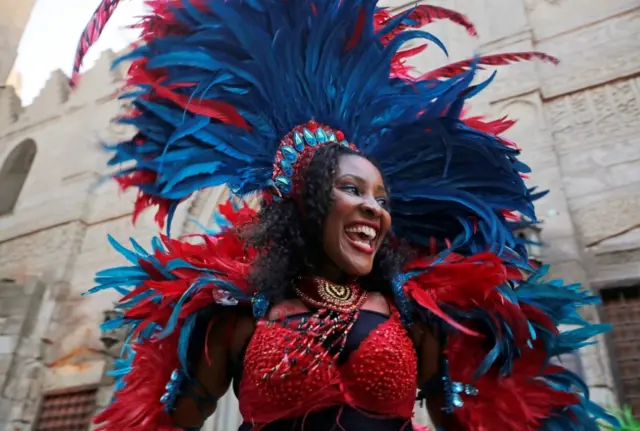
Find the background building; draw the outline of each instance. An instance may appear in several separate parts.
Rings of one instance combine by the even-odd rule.
[[[605,306],[587,310],[585,318],[607,320],[615,324],[613,335],[586,349],[580,358],[570,358],[587,379],[595,399],[603,404],[629,403],[640,413],[640,131],[640,2],[636,0],[592,0],[586,8],[583,0],[452,0],[431,2],[465,12],[477,26],[481,37],[476,40],[451,23],[443,22],[429,27],[449,47],[452,61],[474,53],[537,49],[558,56],[563,62],[557,67],[528,62],[501,69],[493,86],[473,104],[474,111],[499,116],[507,113],[520,123],[508,134],[524,149],[524,160],[533,167],[532,182],[553,191],[536,206],[543,223],[539,234],[547,245],[539,250],[541,260],[553,264],[553,275],[585,284],[603,296]],[[99,150],[99,142],[117,140],[132,132],[108,121],[125,108],[111,98],[126,70],[108,68],[114,54],[108,51],[70,94],[65,75],[56,70],[38,97],[24,108],[13,86],[0,86],[0,430],[37,430],[54,421],[80,431],[95,408],[107,403],[112,385],[105,372],[118,349],[117,334],[101,334],[98,328],[117,297],[107,294],[85,297],[79,295],[92,286],[92,277],[97,270],[122,262],[105,242],[107,232],[122,241],[133,235],[143,244],[157,231],[148,212],[133,228],[130,222],[133,194],[118,192],[114,183],[98,183],[104,172],[105,155]],[[18,42],[33,2],[1,0],[0,5],[0,82],[20,83],[18,75],[10,76]],[[213,208],[225,195],[223,190],[206,190],[189,201],[175,217],[176,234],[196,231],[193,219],[207,225]],[[208,429],[230,431],[239,418],[233,397],[224,400]],[[432,48],[429,55],[416,61],[419,68],[436,66],[446,59]],[[402,8],[402,0],[387,3]]]

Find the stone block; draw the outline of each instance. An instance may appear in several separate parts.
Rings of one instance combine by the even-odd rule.
[[[593,24],[538,42],[537,50],[551,53],[563,61],[556,67],[541,68],[543,97],[547,99],[636,74],[640,69],[640,57],[636,55],[640,48],[640,11],[636,4],[636,9],[604,21],[600,16]],[[570,16],[579,16],[581,13],[571,13]],[[568,16],[563,14],[557,17]]]
[[[39,359],[43,356],[43,346],[39,338],[23,338],[18,349],[16,353],[22,358]]]
[[[35,421],[39,411],[40,405],[40,398],[29,398],[24,402],[23,406],[22,417],[23,421],[31,424]]]
[[[6,375],[9,370],[11,366],[13,359],[13,355],[9,354],[3,354],[1,355],[0,356],[0,375]],[[1,384],[0,387],[2,386]]]
[[[601,344],[592,344],[581,348],[580,355],[587,382],[590,387],[608,387],[612,384],[612,380],[608,371],[605,367],[603,361],[603,353],[601,348]],[[597,340],[602,344],[603,340]]]
[[[25,296],[15,296],[17,297],[3,298],[0,302],[0,315],[6,316],[11,315],[22,315],[26,313],[29,303],[29,297]]]
[[[604,254],[636,250],[640,244],[640,227],[628,231],[618,236],[603,241],[588,250],[596,256]]]
[[[542,255],[543,261],[552,264],[556,264],[564,262],[576,261],[580,261],[580,253],[574,237],[556,238],[550,238],[548,239],[544,237],[544,232],[543,230],[542,242],[543,240]]]
[[[2,335],[18,335],[22,333],[22,329],[24,324],[24,320],[23,316],[10,316],[7,320],[2,331]]]
[[[74,253],[85,229],[81,223],[70,223],[5,242],[0,238],[0,273],[24,277],[28,275],[32,277],[42,276],[49,280],[58,280],[64,277],[65,273],[69,268],[68,260]],[[0,225],[0,237],[3,231]]]
[[[479,17],[479,32],[483,42],[495,43],[529,31],[529,25],[525,8],[525,2],[522,0],[492,0],[490,10],[486,7],[488,4],[475,6],[480,8],[484,5],[483,16]],[[475,2],[464,2],[465,6],[473,4]],[[463,7],[459,2],[456,6],[459,9]],[[503,13],[497,13],[498,10]]]
[[[18,341],[18,337],[16,336],[0,335],[0,355],[8,355],[13,354],[17,345]]]
[[[609,240],[613,238],[624,234],[635,228],[640,227],[640,190],[637,184],[583,196],[569,200],[569,204],[577,231],[584,245],[588,247],[592,247],[605,240]]]
[[[576,260],[570,261],[562,262],[551,264],[548,275],[550,279],[562,279],[565,283],[570,284],[579,283],[588,288],[588,278],[584,268],[580,262]]]
[[[105,360],[95,360],[95,361],[76,363],[63,365],[53,368],[47,368],[45,372],[43,390],[47,391],[87,385],[95,385],[100,384],[103,375],[105,371]]]
[[[4,430],[8,429],[3,427],[7,422],[10,414],[12,401],[1,396],[0,397],[0,430]]]
[[[585,166],[590,156],[606,163],[616,163],[617,155],[609,154],[607,158],[592,152],[580,157],[582,151],[602,146],[618,144],[618,151],[622,147],[635,147],[640,128],[637,119],[640,114],[640,80],[636,78],[628,78],[580,91],[548,101],[544,105],[546,117],[558,151],[565,164],[575,154],[579,165]],[[597,62],[603,66],[610,67],[604,62]]]
[[[609,0],[590,3],[588,8],[584,8],[584,3],[580,0],[525,0],[529,21],[535,36],[536,40],[553,40],[555,36],[585,27],[594,22],[607,21],[611,18],[637,8],[637,0]],[[606,33],[601,38],[607,38]]]
[[[559,151],[560,162],[562,170],[565,175],[583,172],[600,172],[623,165],[640,161],[640,136],[633,134],[629,136],[623,136],[616,139],[599,142],[595,141],[590,145],[586,145],[581,147],[580,151]],[[640,125],[636,128],[640,130]],[[630,131],[635,130],[631,127]]]
[[[595,289],[601,289],[610,287],[631,286],[640,283],[640,265],[636,262],[628,263],[603,266],[598,266],[594,269],[590,284]]]
[[[552,189],[546,196],[535,203],[535,209],[544,237],[548,240],[556,238],[561,238],[571,236],[575,236],[575,231],[567,203],[561,190]]]
[[[590,400],[610,410],[614,410],[619,407],[619,402],[617,397],[615,393],[611,388],[605,387],[590,387]]]
[[[569,173],[565,172],[564,179],[563,177],[567,198],[574,198],[587,195],[593,193],[603,192],[628,185],[640,184],[640,160],[632,160],[627,162],[617,164],[613,166],[605,168],[597,168]],[[640,140],[636,150],[640,155]]]
[[[13,298],[18,297],[24,294],[24,288],[21,284],[11,283],[0,283],[0,301],[3,301],[8,298]]]
[[[108,386],[102,386],[97,390],[96,395],[96,406],[100,409],[106,407],[110,402],[113,396],[115,388],[110,385]]]
[[[25,377],[20,373],[21,369],[18,369],[8,378],[2,394],[4,397],[15,401],[18,400],[24,400],[28,397],[31,380]]]

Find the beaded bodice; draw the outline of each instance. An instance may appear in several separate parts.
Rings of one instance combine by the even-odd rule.
[[[245,421],[257,424],[266,424],[280,419],[304,416],[308,413],[337,405],[349,405],[380,417],[411,418],[415,401],[416,389],[417,358],[413,344],[400,320],[398,311],[391,306],[391,316],[366,332],[354,330],[346,342],[349,352],[334,352],[327,341],[317,342],[316,334],[304,332],[305,324],[314,315],[280,321],[260,321],[246,351],[242,376],[238,392],[241,412]],[[295,338],[304,344],[305,356],[297,362],[294,358],[287,362],[289,341]],[[335,360],[316,362],[311,359],[328,354]],[[274,374],[274,368],[286,371]],[[367,316],[360,315],[357,320]]]

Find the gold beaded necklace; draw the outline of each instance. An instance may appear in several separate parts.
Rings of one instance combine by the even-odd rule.
[[[275,375],[284,378],[290,375],[293,367],[301,367],[304,372],[308,372],[317,368],[323,363],[327,363],[331,367],[345,349],[347,337],[351,331],[358,317],[360,308],[367,298],[367,292],[363,290],[355,283],[344,285],[336,284],[320,278],[307,278],[298,280],[299,284],[295,289],[297,296],[307,305],[317,310],[310,316],[299,321],[295,331],[297,335],[285,341],[285,354],[281,362],[269,369],[262,377],[266,380]],[[321,349],[317,350],[320,345]]]
[[[313,281],[315,295],[311,295],[304,292],[298,287],[296,287],[296,292],[299,298],[304,302],[313,307],[321,309],[327,309],[342,313],[350,313],[360,308],[367,298],[367,292],[362,290],[355,284],[346,285],[336,284],[320,278],[314,278]],[[313,296],[320,297],[315,299]]]

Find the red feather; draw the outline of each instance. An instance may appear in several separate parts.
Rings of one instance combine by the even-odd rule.
[[[474,382],[474,373],[487,351],[481,339],[460,334],[454,334],[447,343],[446,352],[450,367],[450,373],[452,381],[472,382],[478,390],[478,396],[464,396],[464,406],[455,410],[455,416],[462,429],[473,431],[500,430],[525,431],[539,431],[542,422],[559,410],[578,403],[577,395],[553,389],[541,379],[562,369],[555,366],[543,367],[545,359],[544,347],[539,343],[534,343],[533,347],[515,362],[512,373],[507,376],[500,376],[495,368]]]
[[[180,366],[177,355],[178,349],[179,330],[172,335],[161,340],[155,339],[139,344],[131,344],[136,356],[132,361],[132,369],[124,378],[125,386],[118,391],[111,404],[94,418],[94,423],[99,424],[96,431],[120,431],[124,430],[149,431],[180,431],[172,425],[172,421],[160,400],[165,391],[165,385],[169,381],[172,371]]]
[[[102,0],[101,2],[83,31],[76,51],[70,84],[74,88],[79,80],[79,71],[82,65],[85,56],[92,45],[97,41],[105,27],[121,0]]]
[[[451,21],[465,28],[470,36],[477,36],[478,34],[475,27],[468,18],[464,15],[449,9],[437,6],[429,5],[418,5],[409,16],[409,19],[418,21],[419,24],[412,26],[417,28],[436,21],[446,19]]]
[[[163,339],[152,338],[131,345],[136,354],[132,361],[131,370],[124,378],[125,387],[117,392],[113,402],[94,419],[99,424],[98,431],[134,430],[139,431],[180,431],[171,425],[171,421],[160,400],[171,374],[179,365],[177,353],[180,330],[186,317],[217,303],[223,294],[216,286],[211,284],[200,287],[180,309],[179,320],[173,332]],[[251,295],[246,282],[246,277],[256,254],[251,248],[247,249],[243,240],[236,229],[228,229],[213,237],[202,236],[203,241],[197,244],[176,239],[161,238],[166,250],[157,250],[154,256],[165,268],[168,262],[178,259],[204,270],[210,270],[234,284],[247,295]],[[134,336],[151,323],[165,327],[179,299],[202,275],[202,271],[188,268],[173,269],[170,278],[158,271],[150,261],[141,259],[139,263],[150,278],[120,300],[123,303],[146,291],[152,291],[162,299],[159,303],[148,297],[137,303],[125,313],[125,317],[139,319],[140,323]],[[236,227],[252,221],[257,213],[246,205],[237,210],[228,202],[220,206],[220,212]]]
[[[419,79],[432,80],[442,78],[450,78],[460,74],[469,70],[474,62],[477,62],[479,70],[484,70],[483,65],[494,66],[510,65],[510,64],[522,61],[527,61],[535,59],[554,64],[558,64],[560,60],[547,54],[539,52],[516,52],[514,53],[507,53],[484,56],[477,59],[469,59],[450,64],[427,73]]]
[[[407,60],[423,52],[427,48],[427,44],[423,44],[413,48],[407,49],[396,53],[391,64],[391,77],[403,79],[409,81],[413,79],[410,74],[415,68],[406,64]]]
[[[436,21],[446,19],[464,27],[470,35],[477,36],[477,32],[474,26],[467,17],[457,12],[442,7],[430,5],[418,5],[413,10],[405,19],[409,21],[415,21],[415,23],[409,24],[404,23],[400,25],[393,31],[388,33],[382,38],[382,42],[386,44],[398,34],[408,28],[419,28]],[[387,10],[383,9],[375,13],[375,30],[378,31],[391,20],[399,15],[391,15]]]
[[[482,117],[476,116],[472,117],[463,118],[464,123],[469,126],[477,130],[490,134],[497,136],[502,134],[512,127],[517,121],[506,118],[508,117],[503,117],[499,119],[491,121],[487,121]]]
[[[168,214],[171,204],[169,200],[149,195],[140,190],[137,195],[134,205],[132,216],[133,223],[135,224],[140,214],[147,208],[154,206],[158,208],[156,212],[155,219],[160,228],[164,227],[165,220]],[[133,187],[139,188],[140,185],[149,184],[155,182],[157,175],[154,171],[140,170],[129,174],[115,177],[115,180],[123,191]]]
[[[365,21],[365,12],[362,8],[358,15],[357,21],[351,37],[347,44],[345,48],[346,51],[350,51],[360,40],[364,29]]]
[[[501,296],[496,289],[507,281],[508,273],[507,269],[498,256],[490,253],[483,253],[468,257],[451,253],[441,262],[435,264],[433,258],[419,258],[412,261],[405,267],[403,271],[424,270],[421,274],[416,276],[404,285],[405,293],[423,307],[431,311],[466,334],[476,336],[480,335],[471,328],[465,326],[465,322],[456,322],[442,311],[439,304],[446,304],[462,310],[472,309],[481,304],[491,314],[499,315],[510,322],[516,337],[526,342],[528,331],[526,322],[522,313],[518,313],[517,306],[510,304],[504,304]]]

